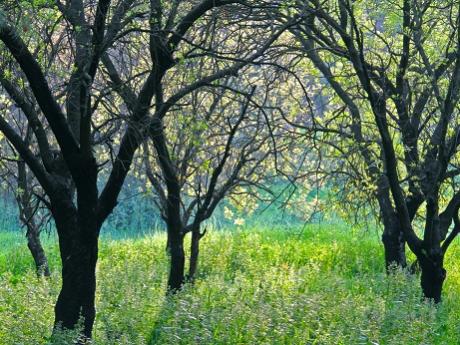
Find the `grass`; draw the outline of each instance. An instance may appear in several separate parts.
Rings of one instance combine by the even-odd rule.
[[[313,226],[301,231],[244,229],[230,232],[212,232],[204,238],[200,266],[200,276],[194,286],[188,286],[176,296],[166,299],[164,292],[167,269],[167,258],[164,251],[165,237],[158,234],[143,238],[118,240],[104,239],[101,244],[98,272],[97,319],[95,329],[95,344],[103,345],[188,344],[418,344],[457,344],[460,333],[460,297],[459,246],[455,244],[446,260],[448,273],[442,305],[435,307],[421,299],[418,278],[399,272],[388,278],[383,269],[382,249],[375,234],[348,231],[332,226]],[[0,252],[0,344],[46,344],[52,327],[53,307],[59,288],[58,258],[56,245],[50,239],[46,244],[55,272],[50,280],[36,278],[25,246],[17,235],[0,233],[0,242],[6,244]]]

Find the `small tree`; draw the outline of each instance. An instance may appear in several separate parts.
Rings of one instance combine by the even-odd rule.
[[[150,42],[148,46],[142,41],[138,41],[136,46],[128,46],[103,57],[105,68],[114,89],[120,96],[129,110],[134,110],[132,102],[136,88],[136,82],[139,71],[122,68],[122,62],[138,60],[132,49],[143,52],[149,50],[157,60],[168,64],[163,73],[167,71],[170,78],[160,79],[153,87],[155,104],[152,110],[152,120],[149,130],[149,136],[154,147],[156,160],[160,169],[157,173],[160,177],[149,174],[150,180],[156,189],[168,232],[168,249],[171,259],[168,287],[169,291],[176,291],[182,287],[185,277],[184,237],[188,232],[192,233],[193,256],[190,275],[194,276],[198,254],[198,243],[203,234],[199,228],[203,221],[208,219],[219,202],[234,186],[235,181],[241,180],[240,174],[249,156],[256,150],[257,144],[251,144],[240,156],[240,163],[227,169],[237,158],[233,158],[234,140],[241,125],[246,118],[249,104],[245,106],[242,113],[233,117],[228,114],[219,118],[226,125],[216,129],[217,136],[222,135],[222,131],[228,131],[223,142],[217,144],[223,152],[212,152],[213,132],[199,126],[207,126],[202,114],[194,114],[193,109],[184,105],[192,102],[202,89],[220,88],[219,83],[235,76],[247,66],[260,63],[266,52],[290,24],[280,27],[270,27],[263,19],[260,26],[254,25],[254,30],[246,24],[252,20],[256,23],[258,17],[253,17],[252,3],[224,7],[223,12],[209,11],[214,7],[228,5],[234,1],[203,1],[180,17],[177,10],[186,3],[179,1],[170,7],[160,2],[151,7]],[[208,175],[203,173],[197,175],[196,164],[193,160],[198,153],[193,140],[199,140],[202,150],[211,150],[212,157],[202,157],[209,164]],[[181,140],[186,142],[188,146],[184,152],[173,152],[175,143],[181,145]],[[182,188],[186,185],[194,192],[190,199],[182,197]],[[182,117],[189,128],[176,132],[183,124],[177,120]],[[219,111],[212,109],[212,102],[207,101],[210,109],[205,110],[211,114]],[[233,170],[233,174],[225,177],[227,185],[219,180],[228,173]],[[145,153],[150,157],[152,151],[146,147]],[[177,110],[182,108],[187,109],[185,115]],[[248,95],[248,91],[240,90],[239,93]],[[176,21],[176,31],[171,32]],[[223,88],[232,89],[224,83]],[[133,32],[142,31],[133,27]],[[205,174],[210,180],[205,182]],[[215,106],[222,104],[218,101]]]
[[[169,287],[172,289],[180,287],[186,279],[193,280],[197,270],[200,241],[207,231],[202,231],[202,223],[210,218],[216,208],[225,197],[243,188],[257,188],[267,174],[266,161],[273,158],[275,148],[271,144],[271,135],[267,126],[267,121],[255,98],[256,88],[246,91],[230,90],[230,82],[221,85],[222,89],[205,89],[190,95],[188,105],[173,113],[174,122],[169,125],[165,131],[166,138],[160,143],[158,133],[151,132],[152,144],[156,152],[153,156],[146,143],[145,150],[145,160],[146,174],[157,196],[156,201],[167,224],[178,222],[180,239],[168,237],[168,248],[172,241],[180,241],[183,248],[184,237],[191,232],[191,245],[188,275],[184,275],[185,259],[182,252],[181,264],[175,268],[175,276],[170,277]],[[170,183],[176,184],[174,196],[178,204],[168,202],[167,189]],[[152,164],[151,154],[157,164]]]
[[[3,142],[1,153],[2,168],[2,172],[1,176],[8,189],[14,193],[19,213],[19,221],[26,230],[27,245],[33,258],[38,276],[50,276],[50,270],[46,254],[41,242],[40,237],[41,231],[48,218],[48,211],[43,212],[43,205],[40,200],[42,192],[37,183],[28,169],[24,161],[18,157],[15,151],[3,137],[0,141]],[[30,128],[20,128],[23,117],[24,116],[17,111],[9,109],[15,114],[15,121],[18,127],[18,131],[24,139],[24,143],[30,147],[31,133]],[[9,102],[2,105],[8,108]]]

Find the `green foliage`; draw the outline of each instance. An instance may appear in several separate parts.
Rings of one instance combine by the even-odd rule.
[[[446,263],[455,263],[449,267],[443,304],[437,308],[421,299],[418,278],[399,271],[389,278],[385,273],[381,248],[376,234],[349,231],[339,225],[311,226],[303,231],[297,229],[289,231],[248,229],[210,233],[203,240],[200,274],[194,286],[188,286],[176,296],[166,298],[164,288],[167,275],[167,257],[164,249],[166,237],[159,235],[143,238],[102,242],[98,272],[97,318],[95,328],[95,345],[204,344],[453,344],[457,343],[459,327],[460,266],[456,266],[458,245],[454,246]],[[0,267],[0,344],[71,344],[76,334],[57,334],[51,342],[49,338],[52,329],[53,307],[60,285],[58,268],[54,259],[52,265],[55,272],[50,280],[36,278],[30,261],[23,261],[24,270],[14,273],[5,266]],[[50,241],[46,241],[47,250],[55,256],[56,246]],[[19,255],[26,250],[25,246],[13,250]]]

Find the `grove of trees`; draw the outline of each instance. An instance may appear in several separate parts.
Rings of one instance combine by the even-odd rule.
[[[421,288],[425,297],[439,303],[447,273],[444,264],[445,253],[460,231],[460,191],[458,187],[460,131],[460,5],[454,1],[415,1],[287,0],[265,1],[241,0],[7,0],[0,2],[0,175],[16,196],[20,217],[39,276],[50,276],[50,268],[39,236],[44,223],[52,219],[58,236],[62,271],[62,286],[55,307],[54,332],[74,329],[83,320],[81,344],[91,339],[96,312],[97,267],[100,230],[115,209],[129,173],[140,177],[152,194],[152,199],[168,230],[165,248],[170,258],[169,275],[164,293],[175,294],[187,283],[193,284],[199,270],[200,240],[206,235],[206,223],[225,200],[278,200],[288,206],[292,197],[271,188],[281,182],[294,186],[311,186],[312,179],[337,193],[336,206],[358,214],[350,204],[363,208],[380,221],[387,274],[399,268],[420,274]],[[190,257],[186,258],[185,237],[190,235]],[[408,262],[406,251],[414,253],[417,262]]]

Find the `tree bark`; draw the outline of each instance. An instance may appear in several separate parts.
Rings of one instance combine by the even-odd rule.
[[[48,261],[44,250],[40,240],[40,236],[39,231],[33,223],[33,224],[27,226],[27,233],[26,235],[28,243],[27,244],[30,251],[33,257],[35,264],[36,268],[37,276],[41,276],[50,277],[50,271]]]
[[[168,183],[168,193],[167,214],[166,223],[167,221],[168,240],[170,259],[170,270],[168,282],[168,293],[174,293],[181,289],[185,281],[185,263],[184,240],[184,231],[180,211],[180,189],[175,179],[172,176]]]
[[[184,244],[183,246],[184,239],[182,233],[175,233],[169,234],[170,238],[169,244],[170,246],[169,250],[170,256],[170,270],[168,282],[168,293],[175,293],[181,289],[185,281],[184,273],[185,269],[185,261]]]
[[[197,271],[198,265],[199,252],[200,248],[199,248],[201,237],[202,239],[203,235],[200,231],[200,227],[199,226],[192,229],[191,248],[190,258],[188,278],[189,281],[193,282],[194,279]]]
[[[91,339],[95,313],[96,267],[98,251],[97,248],[97,241],[83,241],[87,243],[81,241],[79,245],[74,245],[68,250],[61,251],[63,255],[68,254],[67,260],[63,258],[62,279],[62,286],[55,308],[55,326],[64,329],[74,329],[81,319],[83,323],[82,335]]]
[[[383,217],[384,229],[382,236],[382,240],[384,247],[385,265],[387,272],[391,272],[394,268],[398,267],[405,268],[407,265],[404,236],[400,228],[399,222],[396,216],[391,216],[391,218]]]
[[[437,303],[441,302],[441,297],[443,285],[446,277],[446,271],[443,266],[443,255],[438,253],[434,254],[427,254],[421,255],[418,259],[421,270],[421,285],[424,296],[428,299],[430,299]]]
[[[167,189],[167,194],[165,218],[167,229],[167,247],[170,257],[170,271],[168,281],[168,293],[174,293],[181,289],[185,281],[185,264],[184,241],[184,230],[181,215],[181,187],[178,179],[176,170],[172,162],[166,143],[166,139],[161,119],[157,119],[152,127],[150,135],[156,151],[158,155],[158,161],[164,176]]]
[[[378,184],[377,199],[379,204],[381,217],[384,229],[382,236],[382,241],[384,246],[385,266],[388,273],[392,271],[396,267],[401,267],[403,268],[407,266],[404,235],[402,231],[398,217],[391,202],[388,182],[385,176],[382,176],[379,180]]]
[[[60,212],[59,216],[55,214],[56,224],[59,235],[59,240],[62,265],[62,287],[55,308],[55,329],[75,329],[80,320],[83,326],[82,335],[89,339],[91,338],[95,315],[96,268],[98,256],[98,229],[84,229],[76,214],[73,209],[64,206],[61,208],[57,208],[55,213]],[[93,222],[94,226],[97,226],[97,220],[94,218],[86,220]],[[71,211],[66,213],[66,208]]]
[[[96,266],[98,258],[98,241],[100,229],[102,222],[98,215],[97,165],[93,158],[81,162],[81,169],[72,181],[64,169],[61,172],[62,182],[51,199],[51,210],[54,217],[59,238],[60,253],[62,262],[62,287],[55,306],[55,329],[73,330],[81,323],[82,327],[80,341],[83,345],[91,338],[95,318]],[[75,189],[77,198],[75,203]]]
[[[34,216],[34,210],[32,204],[32,192],[28,180],[26,165],[24,161],[20,160],[17,164],[18,170],[18,180],[17,180],[19,192],[16,198],[19,208],[20,220],[27,227],[26,235],[28,247],[32,255],[36,268],[37,276],[50,276],[50,271],[46,255],[40,240],[40,230],[35,221]]]
[[[440,222],[439,215],[439,185],[435,184],[433,189],[427,193],[426,202],[426,222],[423,240],[420,251],[416,253],[421,271],[421,286],[425,297],[437,303],[441,302],[441,295],[444,281],[446,277],[446,271],[443,266],[444,254],[444,250],[441,244]]]

